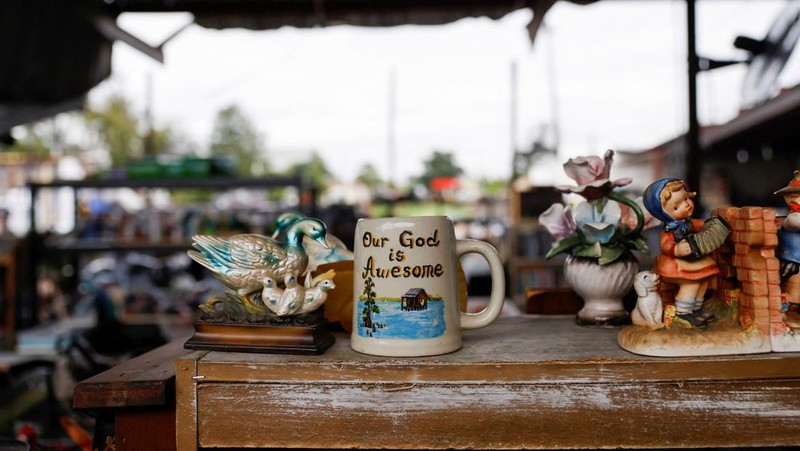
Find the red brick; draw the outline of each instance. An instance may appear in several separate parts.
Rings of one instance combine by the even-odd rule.
[[[754,207],[743,207],[739,209],[739,214],[741,218],[751,219],[754,218],[761,218],[762,214],[762,207]]]
[[[779,296],[770,295],[768,298],[769,300],[770,309],[776,308],[779,309],[781,308],[781,297]]]
[[[749,273],[751,271],[743,267],[738,267],[736,270],[736,276],[739,281],[746,281],[750,277]]]
[[[767,271],[767,282],[770,284],[780,285],[780,275],[778,271]]]
[[[773,222],[776,218],[776,213],[775,209],[771,208],[763,208],[762,211],[762,218],[763,218],[765,222]]]
[[[723,218],[728,222],[739,217],[739,209],[735,207],[722,207],[714,210],[711,216],[719,216]]]
[[[751,249],[751,247],[745,244],[737,244],[739,243],[735,244],[735,254],[740,255],[745,255],[749,253]]]
[[[771,234],[776,233],[780,225],[779,225],[777,220],[775,221],[766,221],[764,224],[764,229],[765,233]]]
[[[764,235],[764,239],[763,246],[766,248],[770,248],[774,249],[778,244],[778,239],[776,234],[766,234]]]
[[[745,222],[745,231],[750,232],[764,232],[764,223],[762,219],[750,219]]]
[[[767,311],[769,308],[769,298],[765,296],[755,296],[753,299],[753,308],[756,310]]]
[[[753,231],[749,232],[742,233],[742,238],[741,236],[740,242],[747,244],[751,246],[757,246],[761,247],[764,243],[764,233],[761,231]]]
[[[764,270],[747,270],[743,277],[741,277],[738,279],[742,282],[761,283],[766,281],[767,276],[767,272],[764,268]]]
[[[771,296],[780,296],[782,293],[780,286],[781,285],[775,284],[769,284],[768,287],[768,295]]]
[[[765,284],[760,284],[749,282],[743,282],[742,285],[744,293],[751,295],[757,298],[760,297],[764,297],[768,295],[768,286]]]
[[[743,266],[749,269],[766,269],[766,259],[762,256],[757,253],[750,252],[746,255],[742,256],[742,266]]]
[[[768,271],[778,271],[780,267],[779,261],[776,259],[770,259],[766,260],[766,267]]]

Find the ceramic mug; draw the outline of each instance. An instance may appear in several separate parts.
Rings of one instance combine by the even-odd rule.
[[[362,219],[357,223],[354,249],[353,324],[351,347],[358,352],[386,356],[423,356],[444,354],[458,350],[462,345],[462,329],[474,329],[487,326],[499,316],[503,306],[505,295],[504,270],[497,252],[490,244],[476,240],[456,240],[452,221],[444,216],[396,217],[376,219]],[[458,258],[467,253],[478,253],[488,261],[491,273],[492,289],[488,305],[482,312],[474,314],[462,313],[459,308]]]

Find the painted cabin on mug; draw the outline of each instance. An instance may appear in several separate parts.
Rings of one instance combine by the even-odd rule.
[[[428,306],[428,296],[426,292],[423,288],[411,288],[402,297],[402,301],[401,310],[406,311],[426,310]]]

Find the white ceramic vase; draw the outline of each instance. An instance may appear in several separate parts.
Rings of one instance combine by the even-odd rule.
[[[584,301],[584,307],[578,312],[576,320],[579,324],[588,325],[617,326],[629,323],[629,317],[622,300],[632,288],[634,278],[639,269],[639,263],[635,256],[627,252],[613,263],[605,265],[599,265],[596,259],[568,256],[564,264],[564,272],[566,280],[570,286]]]

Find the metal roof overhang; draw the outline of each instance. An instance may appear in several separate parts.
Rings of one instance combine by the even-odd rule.
[[[0,90],[0,136],[9,139],[10,128],[82,106],[86,93],[110,75],[113,40],[122,39],[159,60],[160,49],[147,46],[114,25],[119,14],[126,12],[188,12],[194,14],[196,24],[212,29],[239,28],[266,30],[287,26],[303,28],[346,24],[358,26],[384,27],[408,24],[431,25],[444,24],[468,17],[486,17],[497,19],[519,9],[528,8],[534,10],[534,18],[528,28],[533,38],[546,12],[557,0],[244,0],[0,0]],[[598,0],[568,0],[573,3],[587,4]]]
[[[733,149],[744,148],[771,142],[796,143],[800,140],[800,85],[783,92],[776,97],[763,104],[748,110],[742,111],[738,116],[726,123],[703,129],[700,134],[700,144],[704,153],[712,153],[729,152]]]

